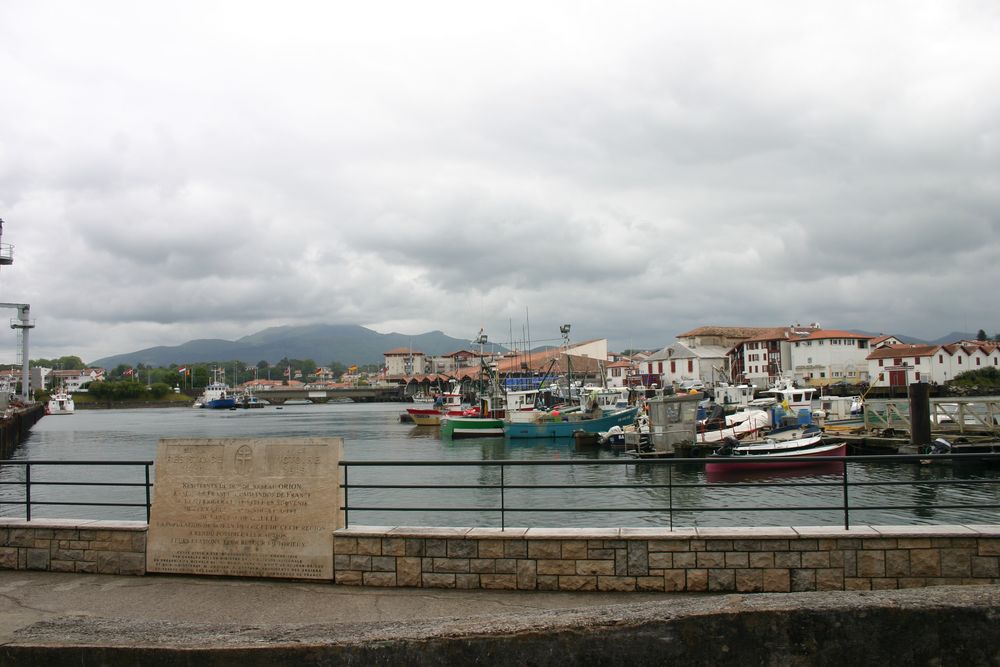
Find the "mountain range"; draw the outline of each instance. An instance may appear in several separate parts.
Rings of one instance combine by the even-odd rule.
[[[175,346],[160,346],[102,358],[89,363],[93,367],[113,368],[121,364],[132,366],[140,364],[157,367],[219,361],[239,360],[252,365],[263,359],[273,364],[283,358],[296,359],[311,359],[321,366],[335,361],[345,364],[383,364],[383,354],[391,349],[406,348],[432,355],[444,354],[462,349],[474,349],[471,341],[449,337],[439,330],[416,335],[394,333],[382,334],[358,325],[311,324],[307,325],[272,327],[233,341],[218,339],[197,339]],[[896,335],[902,342],[913,343],[944,344],[966,339],[975,339],[976,334],[953,332],[938,339],[927,341],[904,335]],[[856,331],[875,336],[874,332]]]
[[[192,340],[176,346],[160,346],[98,359],[88,364],[94,367],[113,368],[121,364],[132,366],[140,364],[157,367],[217,361],[239,360],[253,365],[262,359],[274,364],[284,358],[295,359],[311,359],[321,366],[335,361],[346,364],[383,364],[383,354],[391,349],[406,348],[432,355],[444,354],[462,349],[472,349],[471,341],[449,337],[439,330],[417,335],[392,333],[382,334],[358,325],[313,324],[309,325],[272,327],[233,341],[220,339],[204,339]]]

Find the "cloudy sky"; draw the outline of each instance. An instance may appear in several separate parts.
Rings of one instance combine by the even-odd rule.
[[[0,301],[32,304],[32,358],[76,354],[87,359],[196,338],[237,338],[271,325],[328,322],[413,334],[437,329],[464,339],[484,327],[495,341],[521,338],[528,315],[533,340],[557,339],[559,323],[573,323],[573,338],[609,337],[612,347],[661,347],[691,327],[702,325],[780,325],[801,322],[935,338],[954,330],[1000,332],[1000,6],[994,0],[939,2],[474,2],[41,2],[0,4],[0,216],[16,262],[0,271]],[[14,359],[14,332],[0,336],[0,359]]]

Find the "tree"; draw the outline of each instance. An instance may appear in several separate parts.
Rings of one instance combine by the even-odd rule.
[[[194,369],[194,372],[192,378],[193,386],[198,387],[206,387],[209,383],[209,374],[207,368],[203,366],[199,366]]]
[[[167,384],[160,382],[151,385],[148,392],[156,399],[161,399],[172,392],[172,388]]]
[[[977,334],[976,339],[979,341],[987,341],[988,337],[985,331],[986,330],[980,329]]]

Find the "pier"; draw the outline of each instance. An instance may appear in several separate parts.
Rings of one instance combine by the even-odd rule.
[[[318,390],[294,388],[268,389],[255,390],[253,395],[276,405],[281,405],[289,401],[307,401],[313,403],[326,403],[332,401],[338,401],[349,400],[353,402],[395,402],[404,400],[403,387],[395,385],[387,386],[364,386]]]

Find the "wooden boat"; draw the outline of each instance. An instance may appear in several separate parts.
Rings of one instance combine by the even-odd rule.
[[[441,437],[453,439],[481,437],[503,437],[505,424],[504,417],[505,412],[501,409],[493,410],[489,399],[480,399],[480,406],[466,411],[461,415],[447,415],[440,420]]]
[[[816,434],[801,438],[786,440],[778,440],[772,439],[741,442],[731,438],[710,456],[706,465],[706,471],[713,472],[735,470],[751,470],[769,468],[788,468],[814,465],[818,462],[787,460],[767,460],[780,458],[805,457],[842,456],[846,454],[847,442],[824,442],[822,434]]]

